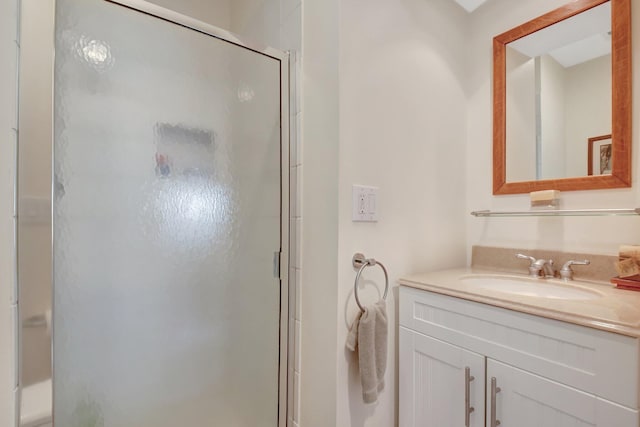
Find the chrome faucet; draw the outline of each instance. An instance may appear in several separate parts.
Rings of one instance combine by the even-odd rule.
[[[529,270],[529,276],[537,278],[551,278],[555,277],[556,271],[554,267],[554,262],[550,259],[537,259],[531,256],[526,255],[522,254],[516,254],[516,257],[522,259],[526,259],[530,261]]]
[[[568,281],[573,280],[573,271],[570,265],[589,265],[590,261],[586,259],[584,260],[570,260],[566,262],[560,270],[560,276],[564,281]]]
[[[538,259],[534,262],[534,266],[538,271],[541,277],[548,278],[554,278],[556,274],[556,269],[555,269],[553,260]]]

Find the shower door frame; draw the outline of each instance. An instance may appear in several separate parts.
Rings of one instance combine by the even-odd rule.
[[[290,53],[251,41],[246,40],[231,32],[143,0],[103,0],[201,33],[279,61],[280,65],[280,189],[281,206],[280,211],[281,222],[280,253],[274,255],[274,276],[279,278],[280,283],[278,395],[278,427],[287,427],[290,408],[289,407],[292,380],[289,376],[289,369],[293,359],[289,353],[289,348],[293,348],[290,342],[293,337],[289,330],[290,304],[289,295],[290,225],[290,109],[289,109],[292,86],[290,79]],[[55,377],[55,373],[52,368],[52,382]],[[55,344],[52,337],[52,351]]]

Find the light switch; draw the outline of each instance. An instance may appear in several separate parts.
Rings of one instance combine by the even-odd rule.
[[[376,187],[357,185],[353,185],[352,190],[353,205],[352,210],[352,220],[359,222],[377,222],[377,192],[378,188]]]

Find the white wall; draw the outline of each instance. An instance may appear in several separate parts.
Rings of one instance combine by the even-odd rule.
[[[201,0],[148,0],[151,2],[166,8],[197,19],[221,28],[230,30],[231,24],[231,0],[199,1]]]
[[[323,427],[336,425],[336,321],[339,310],[337,296],[338,212],[338,156],[339,140],[338,127],[339,119],[338,86],[339,0],[303,0],[302,25],[304,30],[303,45],[302,110],[303,117],[301,165],[302,223],[299,228],[301,249],[301,344],[301,365],[299,413],[300,425],[307,427]]]
[[[337,328],[337,421],[325,425],[348,426],[391,426],[396,424],[397,414],[396,330],[397,326],[396,299],[398,278],[421,271],[463,265],[465,261],[465,172],[464,168],[466,129],[465,109],[467,14],[451,0],[342,0],[341,5],[340,32],[340,99],[339,224]],[[358,310],[353,295],[355,273],[350,259],[356,251],[383,262],[389,271],[392,290],[388,295],[389,333],[386,386],[376,405],[363,405],[361,386],[353,355],[344,346],[348,328]],[[351,221],[352,184],[372,185],[378,187],[379,219],[377,223],[355,223]],[[384,278],[379,269],[369,268],[364,275],[367,282],[360,293],[362,302],[374,303],[384,288]]]
[[[612,106],[610,90],[612,84],[611,61],[611,56],[607,55],[566,69],[566,104],[565,108],[566,116],[566,166],[569,176],[587,175],[588,147],[588,138],[610,134],[612,129]],[[587,121],[583,120],[584,117],[590,117]],[[586,86],[590,90],[583,90]]]
[[[527,209],[529,205],[529,195],[491,196],[491,149],[492,145],[491,114],[491,41],[493,36],[566,3],[566,0],[542,0],[534,2],[513,2],[509,0],[496,0],[486,4],[474,13],[471,28],[469,69],[473,71],[469,78],[471,87],[468,106],[468,133],[466,154],[467,164],[467,211],[482,209],[506,210]],[[640,233],[640,222],[634,217],[596,217],[530,218],[504,219],[494,218],[482,219],[469,216],[467,222],[469,233],[467,244],[469,253],[472,245],[477,244],[524,248],[539,248],[615,255],[621,243],[637,243],[637,237]],[[638,134],[636,125],[633,140],[633,187],[628,189],[563,192],[561,205],[565,208],[613,208],[634,207],[640,205],[640,194],[638,190],[638,166],[640,162],[640,153],[638,149]],[[634,60],[634,81],[640,81],[640,32],[633,31]],[[633,8],[633,24],[636,29],[640,22],[640,8]],[[637,84],[633,90],[634,103],[637,107],[640,95]]]
[[[14,369],[15,364],[14,325],[17,318],[17,294],[14,289],[15,254],[14,249],[14,189],[16,165],[17,116],[16,112],[17,72],[17,0],[0,1],[0,426],[13,426],[15,419],[15,395],[17,387],[17,380]]]
[[[549,179],[566,177],[565,164],[565,147],[566,143],[565,136],[566,123],[565,116],[566,94],[565,96],[566,79],[564,67],[549,55],[542,55],[540,59],[540,127],[541,149],[541,178]],[[584,115],[582,121],[586,117],[591,121],[591,115]]]
[[[280,46],[280,30],[279,25],[272,25],[273,22],[279,23],[280,13],[280,1],[250,0],[244,0],[242,1],[231,1],[231,17],[229,29],[238,34],[240,34],[264,44],[274,47]]]
[[[191,0],[148,0],[148,1],[230,31],[242,37],[244,40],[285,50],[293,49],[297,51],[301,50],[301,9],[302,0],[215,0],[211,1]]]
[[[536,171],[536,60],[520,53],[514,49],[507,47],[506,52],[506,72],[507,76],[506,91],[506,113],[508,117],[506,128],[506,139],[507,143],[506,152],[507,164],[506,175],[508,181],[518,181],[535,179]]]

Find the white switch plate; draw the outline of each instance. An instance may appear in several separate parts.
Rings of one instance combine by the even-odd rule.
[[[357,185],[353,185],[352,190],[352,221],[363,222],[377,222],[378,218],[377,213],[377,204],[378,206],[377,194],[378,188],[376,187]]]

